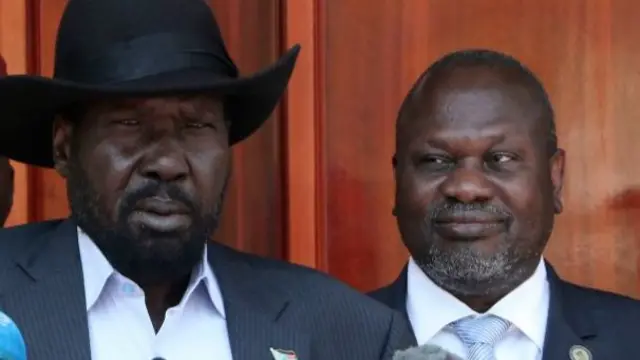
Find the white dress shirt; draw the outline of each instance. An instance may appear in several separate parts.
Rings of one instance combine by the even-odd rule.
[[[512,325],[503,338],[495,346],[496,360],[541,360],[545,336],[549,304],[549,286],[543,259],[531,277],[489,309],[487,313],[495,315],[511,322]],[[453,322],[462,318],[479,314],[431,281],[411,258],[408,265],[407,282],[407,295],[406,306],[408,315],[418,343],[422,345],[428,343],[439,346],[463,358],[467,358],[467,351],[463,343],[448,325]]]
[[[206,248],[203,260],[194,270],[188,287],[180,303],[167,311],[164,323],[156,334],[146,307],[144,293],[135,283],[116,271],[89,237],[78,228],[79,248],[83,271],[92,360],[150,360],[155,357],[161,357],[167,360],[232,360],[222,298],[217,281],[207,261]]]

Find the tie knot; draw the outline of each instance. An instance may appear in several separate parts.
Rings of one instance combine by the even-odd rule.
[[[452,324],[456,333],[467,347],[471,347],[477,344],[481,344],[493,346],[498,341],[499,341],[509,328],[510,322],[493,315],[486,315],[488,316],[474,317],[467,317],[457,321]]]

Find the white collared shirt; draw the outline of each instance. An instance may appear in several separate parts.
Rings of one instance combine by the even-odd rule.
[[[533,275],[486,312],[495,315],[511,322],[512,325],[505,336],[495,346],[496,360],[541,360],[545,336],[549,305],[549,289],[544,262],[541,260]],[[468,316],[479,314],[438,286],[427,277],[411,258],[408,265],[406,309],[417,340],[418,344],[428,343],[439,346],[463,358],[467,358],[467,351],[463,343],[448,325],[453,322]]]
[[[80,254],[83,270],[92,360],[150,360],[155,357],[161,357],[167,360],[232,360],[221,292],[212,270],[207,261],[206,248],[203,260],[194,270],[188,287],[180,303],[166,312],[164,323],[156,334],[146,307],[144,293],[137,284],[115,271],[96,245],[82,230],[78,229],[78,237]]]

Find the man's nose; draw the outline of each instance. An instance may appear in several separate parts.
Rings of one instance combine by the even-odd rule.
[[[443,195],[463,203],[485,202],[491,200],[494,195],[494,188],[484,172],[481,164],[476,164],[472,162],[460,163],[457,168],[450,173],[445,181],[441,185],[440,190]]]
[[[156,180],[169,182],[174,181],[179,181],[184,179],[188,176],[189,170],[189,166],[183,150],[179,143],[175,139],[165,138],[150,147],[147,153],[144,157],[140,170],[143,176]]]

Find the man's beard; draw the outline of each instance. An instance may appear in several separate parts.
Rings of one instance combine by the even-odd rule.
[[[530,270],[521,263],[541,255],[541,251],[534,254],[538,249],[527,249],[529,245],[519,246],[520,239],[513,239],[506,233],[500,237],[499,242],[491,253],[486,253],[479,249],[475,248],[465,240],[458,241],[443,239],[432,231],[431,225],[436,218],[444,213],[449,215],[470,212],[482,212],[506,219],[513,218],[509,211],[489,204],[481,203],[468,204],[451,202],[440,202],[429,207],[422,227],[419,253],[414,254],[414,259],[423,272],[436,284],[451,293],[461,296],[484,296],[509,292],[519,285],[530,275]],[[452,242],[447,245],[442,242]]]
[[[67,179],[67,192],[72,217],[83,231],[90,237],[113,267],[117,271],[141,286],[158,285],[180,280],[188,276],[198,262],[202,260],[204,247],[218,226],[226,185],[226,181],[218,202],[212,207],[203,209],[202,204],[186,194],[175,184],[151,179],[143,186],[123,194],[117,210],[118,219],[114,222],[106,209],[101,196],[92,185],[83,169],[76,162],[70,167]],[[161,194],[188,207],[192,220],[191,224],[185,231],[159,232],[146,228],[132,228],[128,220],[135,209],[136,203],[143,199]]]
[[[423,272],[437,285],[451,293],[461,296],[486,296],[507,293],[515,288],[530,276],[529,269],[520,265],[521,259],[515,256],[511,248],[501,244],[499,249],[491,255],[483,254],[470,247],[459,247],[454,250],[449,248],[445,249],[437,244],[433,244],[420,258],[414,259]]]

